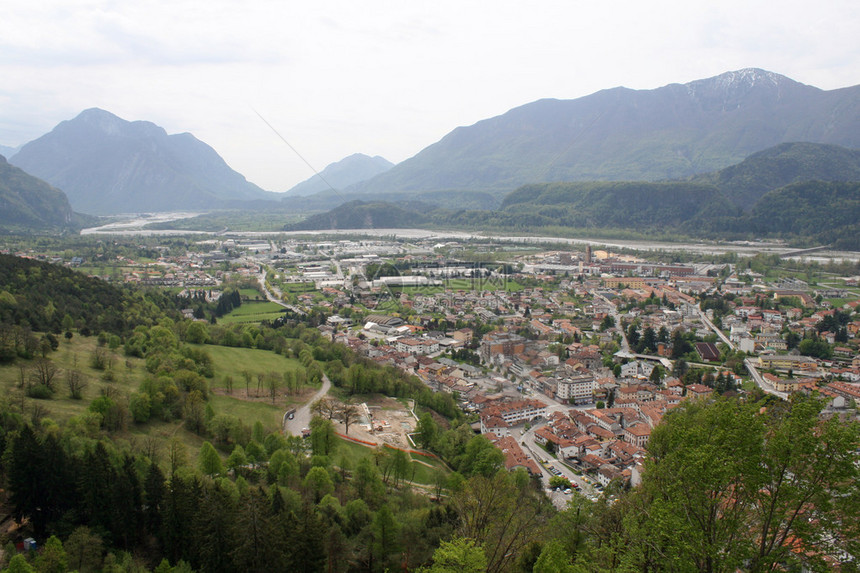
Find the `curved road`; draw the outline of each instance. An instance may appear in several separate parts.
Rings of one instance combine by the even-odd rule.
[[[285,303],[281,298],[281,292],[274,287],[275,291],[274,293],[267,288],[266,283],[267,272],[264,267],[261,272],[257,274],[257,278],[265,296],[271,302],[278,304],[283,307],[291,310],[297,314],[302,315],[306,314],[304,311],[293,305]]]
[[[754,381],[760,389],[767,393],[778,397],[782,399],[788,399],[788,393],[778,391],[762,377],[752,359],[746,358],[744,361],[744,365]],[[735,350],[735,346],[725,335],[721,330],[717,328],[701,309],[698,303],[695,308],[698,312],[701,319],[712,331],[716,333],[721,340],[728,345],[730,349]]]
[[[296,436],[300,436],[302,429],[309,427],[311,416],[310,406],[316,401],[320,399],[327,394],[331,386],[331,382],[325,374],[322,378],[322,385],[319,391],[301,407],[297,409],[293,419],[291,420],[287,419],[286,411],[283,418],[283,424],[284,432]]]

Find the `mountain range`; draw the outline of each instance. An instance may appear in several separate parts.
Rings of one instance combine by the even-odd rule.
[[[304,196],[322,192],[339,190],[359,182],[367,180],[392,168],[394,164],[380,156],[371,157],[359,152],[327,166],[321,172],[294,186],[282,195],[287,196]]]
[[[304,230],[417,226],[464,228],[475,230],[553,233],[637,233],[641,236],[678,235],[711,238],[742,238],[779,237],[799,242],[821,242],[848,249],[860,249],[860,151],[829,145],[805,143],[779,145],[752,155],[739,164],[684,180],[656,181],[607,181],[534,183],[522,186],[505,197],[498,210],[457,210],[426,203],[403,202],[398,204],[355,201],[289,226],[284,230]]]
[[[437,142],[386,172],[349,190],[359,194],[448,190],[489,190],[500,196],[524,184],[557,181],[614,180],[662,180],[683,178],[736,164],[753,153],[784,142],[802,141],[834,144],[850,148],[860,147],[860,86],[825,91],[764,70],[750,68],[684,84],[673,84],[651,90],[610,89],[572,100],[545,99],[529,103],[467,127],[458,127]]]
[[[168,135],[163,128],[146,121],[128,122],[104,110],[93,108],[84,111],[72,120],[61,122],[51,132],[23,146],[10,160],[16,166],[64,191],[75,211],[97,214],[204,209],[233,206],[242,201],[273,199],[279,196],[264,191],[230,168],[212,148],[188,133]]]
[[[167,210],[264,209],[274,212],[319,212],[356,199],[374,208],[352,205],[358,212],[339,211],[305,223],[326,228],[360,216],[405,221],[519,228],[555,226],[592,228],[645,229],[661,220],[673,229],[702,232],[721,220],[722,229],[737,229],[732,220],[751,221],[769,194],[792,185],[816,181],[832,181],[828,197],[847,200],[841,182],[860,181],[860,86],[824,91],[771,72],[750,68],[684,84],[673,84],[651,90],[610,89],[572,100],[541,99],[469,126],[457,128],[415,156],[393,167],[383,158],[356,154],[336,163],[282,194],[264,191],[230,168],[213,149],[188,133],[168,135],[164,129],[146,121],[128,122],[104,110],[90,109],[56,126],[51,132],[17,149],[9,162],[65,192],[74,211],[98,214]],[[396,218],[386,205],[405,202]],[[61,197],[50,212],[66,212]],[[810,197],[811,187],[795,197]]]
[[[0,145],[0,155],[5,156],[3,157],[7,160],[12,157],[18,150],[18,148],[10,147],[11,146]]]

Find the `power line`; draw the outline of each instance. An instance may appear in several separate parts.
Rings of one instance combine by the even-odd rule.
[[[321,175],[321,173],[316,170],[313,165],[304,158],[295,147],[288,142],[275,127],[264,118],[257,110],[252,107],[252,111],[287,145],[314,173],[318,177],[343,201],[346,201],[344,197]]]

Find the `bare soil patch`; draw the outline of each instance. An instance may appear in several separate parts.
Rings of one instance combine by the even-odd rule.
[[[409,440],[407,434],[415,431],[416,421],[409,409],[396,399],[377,395],[364,397],[356,400],[362,413],[365,414],[364,403],[372,416],[373,424],[372,432],[368,426],[366,418],[362,422],[350,424],[349,437],[379,445],[383,444],[402,449],[411,449],[415,447]],[[333,419],[336,429],[340,434],[345,434],[345,425]]]

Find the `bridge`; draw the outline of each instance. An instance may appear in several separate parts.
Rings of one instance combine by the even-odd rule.
[[[827,250],[833,247],[831,245],[826,245],[804,249],[795,250],[783,253],[779,255],[781,259],[804,255],[816,252]]]

